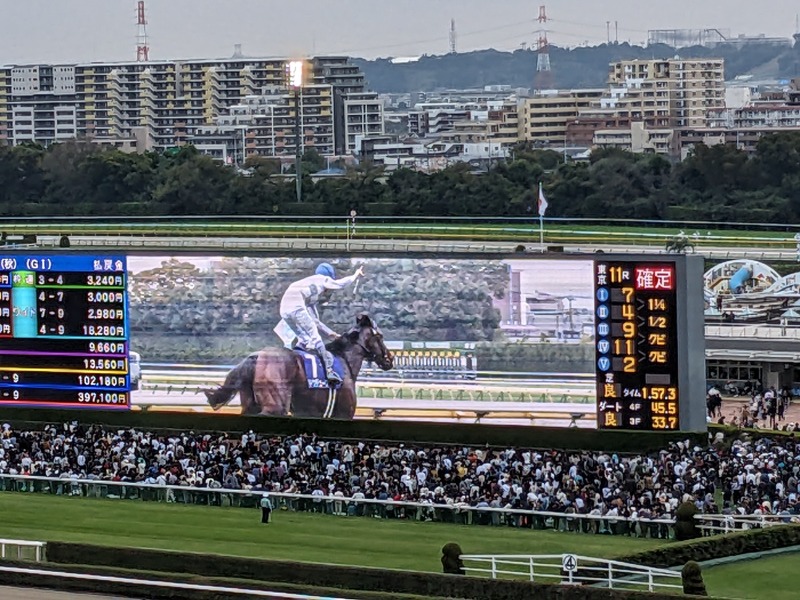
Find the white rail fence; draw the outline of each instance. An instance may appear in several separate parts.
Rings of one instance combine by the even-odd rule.
[[[800,517],[795,515],[721,515],[703,514],[695,517],[698,522],[698,527],[707,535],[713,535],[723,533],[729,533],[747,530],[794,523],[800,523]]]
[[[38,563],[44,561],[46,543],[38,541],[17,540],[11,539],[0,539],[0,559],[33,560]]]
[[[603,559],[570,554],[559,554],[555,555],[464,555],[460,557],[464,564],[465,574],[496,579],[525,579],[532,582],[605,587],[612,589],[645,589],[650,592],[665,590],[682,590],[681,576],[680,572]]]
[[[436,504],[429,502],[396,501],[332,495],[299,494],[269,491],[275,508],[328,514],[343,517],[393,518],[424,521],[439,521],[471,525],[502,526],[537,529],[552,529],[567,533],[610,534],[667,539],[674,537],[673,519],[648,519],[506,508],[478,507],[463,503]],[[173,486],[92,479],[60,478],[0,474],[0,491],[162,502],[255,508],[264,490],[231,489],[220,487]],[[737,531],[795,522],[798,518],[781,515],[716,515],[705,514],[696,516],[698,526],[707,535]]]

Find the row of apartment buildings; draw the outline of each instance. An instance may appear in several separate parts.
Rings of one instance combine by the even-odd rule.
[[[385,122],[398,119],[398,113],[384,110],[394,100],[366,90],[364,74],[345,57],[316,57],[304,61],[304,83],[298,91],[287,86],[288,59],[235,59],[11,66],[0,67],[0,143],[17,144],[32,141],[47,144],[78,137],[131,150],[161,150],[187,143],[227,163],[242,164],[248,156],[294,157],[299,142],[301,152],[313,148],[326,157],[355,155],[394,168],[402,166],[430,169],[456,161],[483,162],[505,157],[520,140],[575,156],[597,147],[610,147],[682,157],[696,144],[737,143],[741,148],[752,151],[762,134],[783,129],[800,129],[800,84],[784,95],[757,97],[747,85],[726,86],[722,59],[627,60],[611,63],[605,88],[541,91],[533,94],[503,86],[490,86],[480,90],[453,91],[409,100],[404,111],[408,139],[386,136]]]
[[[620,60],[610,65],[607,86],[603,88],[541,91],[531,95],[514,93],[501,100],[493,89],[483,99],[473,91],[465,93],[461,102],[457,91],[418,102],[408,111],[408,132],[412,136],[411,147],[418,148],[420,139],[435,138],[426,145],[452,155],[452,144],[469,144],[480,146],[470,154],[507,154],[509,147],[521,141],[579,156],[594,148],[619,148],[635,152],[656,153],[683,159],[696,144],[734,143],[743,150],[753,152],[760,137],[768,133],[785,130],[800,130],[800,80],[791,82],[791,87],[778,92],[758,93],[758,86],[736,81],[726,84],[722,59]],[[400,156],[408,163],[408,150],[402,145],[382,143],[373,150],[385,152],[372,157],[391,165]],[[427,165],[431,152],[424,145],[413,153]]]
[[[298,137],[295,128],[299,118],[301,149],[314,148],[324,155],[346,155],[355,149],[357,136],[383,134],[383,102],[365,87],[364,74],[345,57],[317,57],[304,61],[304,83],[299,91],[290,91],[287,86],[288,59],[250,59],[202,60],[12,66],[0,67],[0,143],[17,144],[32,141],[47,144],[80,137],[115,146],[158,150],[186,144],[201,146],[217,157],[238,162],[253,154],[269,156],[294,155]]]
[[[687,60],[677,58],[664,60],[639,60],[621,61],[610,65],[608,84],[606,88],[543,91],[530,95],[513,95],[503,100],[492,99],[478,100],[473,93],[467,102],[455,102],[452,95],[445,100],[418,102],[408,113],[408,134],[420,138],[435,137],[447,142],[486,142],[487,148],[496,143],[504,147],[523,141],[555,149],[586,149],[596,147],[621,147],[637,152],[654,152],[678,156],[681,152],[680,132],[701,131],[713,125],[716,113],[726,108],[724,69],[723,61],[711,59]]]

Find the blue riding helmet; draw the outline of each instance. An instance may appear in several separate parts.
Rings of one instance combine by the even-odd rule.
[[[328,263],[322,263],[316,268],[315,275],[323,275],[335,279],[336,275],[334,267]]]

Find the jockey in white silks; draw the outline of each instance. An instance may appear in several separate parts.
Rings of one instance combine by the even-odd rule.
[[[280,305],[280,315],[283,321],[274,329],[287,346],[291,345],[290,335],[296,336],[299,344],[303,345],[306,350],[316,352],[323,361],[328,381],[333,383],[342,382],[341,377],[333,370],[333,356],[326,349],[321,334],[333,339],[339,335],[320,321],[317,305],[322,294],[330,290],[341,290],[356,282],[359,277],[363,275],[363,267],[359,267],[355,274],[337,280],[334,267],[326,262],[317,267],[315,274],[295,282],[288,287],[282,298]]]

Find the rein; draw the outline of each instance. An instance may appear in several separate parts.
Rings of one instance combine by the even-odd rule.
[[[375,353],[367,349],[367,347],[359,340],[352,343],[352,346],[356,346],[360,348],[363,352],[362,361],[366,360],[370,362],[376,362],[378,357]],[[355,381],[352,368],[348,360],[344,360],[342,361],[346,366],[351,379]],[[344,351],[341,356],[344,357]]]

